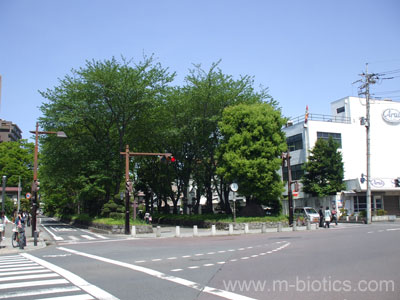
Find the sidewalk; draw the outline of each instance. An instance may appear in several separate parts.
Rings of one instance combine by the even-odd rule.
[[[18,248],[13,248],[11,241],[13,225],[9,223],[9,224],[6,225],[5,236],[5,240],[0,241],[0,255],[28,252],[33,250],[42,248],[46,247],[46,244],[43,238],[40,235],[44,232],[40,232],[38,240],[37,242],[37,246],[34,246],[34,240],[32,236],[31,238],[31,227],[26,227],[26,232],[27,244],[25,248],[23,250]]]

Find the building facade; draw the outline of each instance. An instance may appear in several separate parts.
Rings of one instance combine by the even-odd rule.
[[[366,177],[367,160],[366,149],[367,140],[365,123],[366,109],[366,99],[355,97],[347,97],[331,103],[331,115],[329,116],[308,113],[304,116],[290,120],[284,129],[291,156],[291,164],[292,180],[299,181],[300,189],[299,194],[296,198],[295,203],[307,203],[306,199],[310,197],[301,191],[301,177],[303,173],[303,165],[307,160],[311,150],[318,139],[327,139],[331,137],[339,143],[339,149],[342,153],[344,166],[344,178],[347,188],[338,195],[336,205],[347,209],[349,213],[357,213],[366,209],[366,192],[367,188]],[[400,149],[400,103],[388,100],[380,100],[370,99],[370,183],[372,195],[372,210],[384,209],[389,214],[400,215],[400,187],[395,187],[396,179],[400,178],[400,157],[398,153]],[[283,179],[287,178],[287,168],[283,168]]]
[[[10,121],[8,121],[0,119],[0,142],[13,141],[17,141],[21,139],[22,137],[22,132],[18,126]]]

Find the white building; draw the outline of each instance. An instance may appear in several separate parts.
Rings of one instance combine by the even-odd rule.
[[[366,209],[366,196],[367,182],[362,183],[362,174],[366,174],[367,163],[366,148],[366,126],[361,124],[361,118],[366,117],[366,99],[355,97],[347,97],[331,103],[331,116],[320,115],[309,113],[306,122],[305,115],[289,121],[284,130],[291,153],[292,179],[299,181],[303,172],[302,167],[317,139],[321,138],[328,139],[330,135],[339,143],[343,158],[344,166],[344,178],[347,188],[338,197],[338,207],[344,204],[349,213],[359,212]],[[390,214],[400,215],[400,188],[395,186],[395,179],[400,178],[400,103],[389,100],[374,100],[370,101],[370,149],[371,155],[370,160],[371,174],[372,209],[384,209]],[[294,205],[307,205],[308,195],[303,194],[301,190]],[[288,169],[284,170],[284,179]]]

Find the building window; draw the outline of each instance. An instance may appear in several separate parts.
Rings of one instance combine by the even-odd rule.
[[[303,149],[303,143],[302,134],[298,134],[293,136],[288,137],[286,141],[288,146],[289,151],[293,151]]]
[[[317,139],[320,139],[329,140],[330,137],[332,137],[334,141],[338,142],[339,148],[342,148],[341,137],[341,133],[337,133],[323,132],[317,132]]]
[[[291,170],[292,180],[301,180],[302,176],[304,175],[303,164],[299,164],[295,165],[291,165]],[[282,171],[284,181],[288,181],[288,170],[287,166],[285,166]]]
[[[345,112],[345,107],[344,106],[342,107],[337,108],[337,112],[338,114],[344,112]]]

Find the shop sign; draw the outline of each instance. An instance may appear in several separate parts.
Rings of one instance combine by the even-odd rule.
[[[396,109],[390,108],[385,110],[384,110],[382,114],[382,118],[387,122],[396,124],[400,124],[400,111]]]

